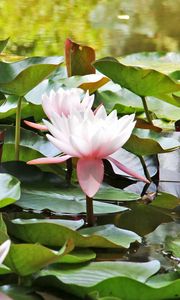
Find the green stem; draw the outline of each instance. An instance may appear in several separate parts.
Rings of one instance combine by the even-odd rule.
[[[16,120],[15,135],[15,160],[19,161],[19,150],[20,136],[20,132],[21,116],[21,107],[22,97],[19,97],[18,102],[18,104],[16,114]]]
[[[91,198],[86,195],[86,219],[88,226],[92,226],[94,225],[94,221],[93,206],[93,198]]]
[[[150,124],[153,125],[153,124],[148,108],[146,98],[147,97],[143,96],[141,97],[144,108],[144,109],[146,116],[147,119]]]
[[[141,156],[139,156],[139,158],[143,167],[144,172],[148,180],[151,182],[151,177],[147,168],[144,158]]]

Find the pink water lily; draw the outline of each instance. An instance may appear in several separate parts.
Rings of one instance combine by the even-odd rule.
[[[107,159],[111,163],[115,165],[126,173],[130,175],[146,182],[150,182],[148,180],[132,171],[114,158],[112,155],[122,147],[129,138],[135,125],[134,115],[127,115],[119,119],[118,119],[116,110],[113,110],[108,116],[105,110],[104,106],[100,106],[95,115],[91,109],[86,109],[83,113],[75,110],[67,116],[63,115],[61,116],[57,114],[57,112],[52,111],[50,116],[51,123],[47,121],[43,121],[52,135],[47,134],[47,138],[61,151],[65,154],[58,157],[36,159],[28,162],[28,164],[42,164],[61,163],[72,157],[78,158],[77,167],[77,174],[80,185],[85,194],[89,197],[93,197],[99,189],[104,177],[104,170],[103,159]]]
[[[0,246],[0,265],[2,264],[9,251],[11,242],[12,241],[8,240],[6,241],[2,244]]]
[[[59,88],[56,92],[53,90],[51,90],[49,95],[45,94],[42,95],[42,107],[44,111],[48,118],[49,119],[51,119],[52,113],[52,112],[56,112],[57,114],[61,116],[62,115],[67,116],[75,109],[81,112],[85,111],[87,109],[92,107],[94,100],[94,95],[90,96],[88,90],[84,96],[83,95],[83,90],[79,88],[73,88],[66,90],[62,89],[64,88]],[[44,125],[35,123],[28,121],[24,120],[25,124],[33,128],[43,131],[47,131],[49,129]]]

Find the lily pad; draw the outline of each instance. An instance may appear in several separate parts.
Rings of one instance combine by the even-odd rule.
[[[96,292],[102,297],[119,297],[119,295],[124,299],[132,300],[139,299],[143,300],[146,299],[155,299],[148,297],[147,291],[149,291],[145,284],[144,284],[149,277],[156,273],[159,269],[160,265],[158,261],[153,261],[146,263],[120,262],[112,263],[114,262],[100,262],[92,263],[86,266],[77,268],[76,269],[68,268],[60,269],[54,266],[51,269],[43,270],[39,273],[40,278],[37,282],[41,281],[48,285],[55,283],[57,288],[58,286],[62,289],[66,290],[72,294],[78,296],[83,299],[89,295]],[[139,286],[142,290],[144,289],[146,293],[143,293],[143,297],[141,297],[142,293],[140,293]],[[145,294],[148,298],[143,298]],[[157,298],[158,300],[163,299],[161,298]],[[99,276],[95,276],[96,273]]]
[[[47,156],[54,156],[58,154],[59,154],[59,150],[52,145],[45,137],[43,137],[32,131],[21,128],[20,152],[20,160],[25,161],[27,161],[35,157],[41,157],[42,155]],[[2,161],[7,161],[14,160],[14,142],[15,128],[12,126],[0,126],[0,129],[5,129],[5,137],[4,141],[3,150]]]
[[[1,190],[0,197],[0,208],[6,206],[15,202],[20,198],[20,183],[18,179],[8,174],[0,174],[0,192]]]
[[[22,192],[20,200],[16,204],[20,207],[28,209],[41,210],[48,209],[57,213],[77,214],[86,212],[86,204],[85,197],[83,193],[80,188],[74,187],[70,188],[55,188],[47,184],[46,187],[38,186],[36,183],[35,186],[27,186],[22,188]],[[134,201],[140,198],[138,194],[103,185],[96,195],[93,203],[94,209],[94,213],[97,214],[109,213],[120,212],[127,210],[127,208],[122,206],[116,205],[102,201],[97,201],[95,200],[121,201]]]
[[[134,129],[133,133],[129,139],[123,147],[124,148],[128,151],[140,156],[146,155],[150,155],[160,153],[164,153],[173,151],[180,147],[179,143],[176,139],[164,136],[162,133],[152,132],[154,131],[143,129]]]
[[[167,75],[156,70],[152,68],[143,67],[139,67],[132,65],[130,65],[123,61],[123,59],[119,61],[111,57],[107,57],[96,61],[94,65],[96,69],[108,77],[113,80],[113,82],[117,83],[123,87],[142,97],[147,96],[152,96],[160,99],[166,102],[168,102],[179,107],[180,103],[177,97],[173,96],[173,93],[180,90],[180,85]]]
[[[72,240],[75,246],[83,248],[91,247],[110,248],[115,248],[119,247],[128,248],[132,242],[136,241],[141,242],[141,238],[136,233],[118,228],[111,224],[102,226],[96,226],[92,228],[84,229],[77,231],[67,226],[69,221],[64,220],[63,224],[56,220],[47,220],[31,219],[27,220],[21,219],[15,219],[8,223],[8,232],[17,238],[19,238],[27,242],[40,243],[44,245],[53,246],[61,246],[68,240]]]
[[[26,276],[31,274],[37,271],[43,267],[54,262],[58,261],[59,257],[60,257],[71,251],[73,249],[73,245],[72,241],[67,242],[59,251],[55,251],[41,245],[37,244],[12,244],[9,252],[4,262],[13,272],[17,274],[22,276]]]
[[[96,253],[90,249],[77,249],[79,250],[74,250],[64,256],[59,258],[58,262],[61,263],[71,264],[75,264],[89,261],[96,258]]]
[[[23,96],[54,71],[63,61],[63,57],[33,57],[31,58],[27,58],[23,60],[16,62],[12,63],[0,62],[0,72],[2,75],[0,81],[0,91],[6,94],[11,94],[21,96]]]

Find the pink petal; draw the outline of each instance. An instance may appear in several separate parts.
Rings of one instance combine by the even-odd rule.
[[[146,183],[150,183],[149,180],[148,180],[144,177],[131,170],[112,157],[110,156],[106,158],[108,159],[107,160],[111,163],[111,162],[113,163],[120,169],[124,172],[131,176],[136,178]]]
[[[100,187],[101,182],[102,184],[104,173],[104,168],[103,161],[100,159],[86,159],[82,158],[78,160],[77,167],[77,174],[79,182],[80,185],[83,191],[87,196],[92,197],[94,196]]]
[[[32,122],[24,120],[24,123],[29,126],[36,129],[43,131],[48,131],[48,129],[45,125],[39,124]]]
[[[27,162],[27,164],[31,165],[42,164],[54,164],[61,163],[69,159],[70,158],[72,157],[68,155],[63,155],[65,156],[55,157],[49,157],[49,158],[47,157],[35,159]]]

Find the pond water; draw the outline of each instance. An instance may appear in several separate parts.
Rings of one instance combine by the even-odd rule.
[[[68,36],[77,42],[89,45],[96,49],[97,55],[99,57],[110,55],[111,56],[118,56],[129,53],[144,51],[178,51],[180,43],[180,29],[179,25],[180,5],[180,0],[133,0],[115,0],[111,1],[107,0],[90,0],[85,2],[82,0],[53,0],[55,1],[47,0],[44,5],[44,0],[29,0],[25,1],[21,0],[0,0],[0,24],[1,30],[0,39],[4,39],[10,36],[11,40],[8,47],[8,51],[21,55],[63,55],[64,41]]]

